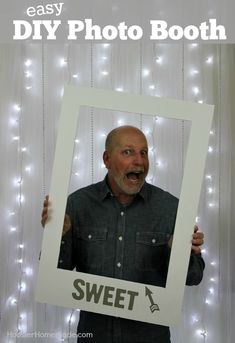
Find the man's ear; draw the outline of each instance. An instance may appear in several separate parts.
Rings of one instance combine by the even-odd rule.
[[[110,167],[110,156],[108,152],[106,151],[104,151],[103,156],[103,161],[106,168],[109,169]]]

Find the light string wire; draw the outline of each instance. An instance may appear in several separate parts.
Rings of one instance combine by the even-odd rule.
[[[139,84],[140,82],[139,89],[139,94],[142,95],[143,89],[143,44],[141,40],[140,39],[139,50],[139,57],[140,55],[139,62],[139,77],[140,79]],[[141,112],[139,115],[139,127],[141,131],[143,128],[143,115]]]
[[[152,182],[155,186],[157,183],[157,146],[157,137],[156,139],[158,132],[157,126],[157,121],[158,119],[156,115],[152,120],[152,124],[153,128],[151,132],[152,132],[151,139],[152,137],[152,148],[153,146],[152,152],[153,156],[152,160],[154,165],[153,164],[152,173],[152,179],[151,184]],[[155,60],[156,61],[158,55],[157,52],[159,47],[158,47],[157,43],[153,43],[153,60],[154,58],[153,65]],[[158,82],[156,80],[154,85]],[[156,72],[156,76],[157,78],[157,74]]]
[[[184,171],[185,147],[185,122],[183,119],[181,122],[181,153],[182,157],[181,162],[181,170],[182,180],[183,178]],[[184,102],[185,96],[185,44],[183,41],[182,46],[182,58],[181,69],[182,81],[181,79],[182,85],[181,94],[181,98]]]
[[[90,132],[91,140],[91,183],[94,183],[94,109],[92,106],[90,109],[90,116],[91,134]],[[90,87],[93,88],[94,86],[94,72],[93,67],[94,69],[93,60],[94,51],[93,47],[93,43],[91,41],[90,48]]]
[[[23,170],[23,153],[22,149],[23,145],[22,143],[23,137],[22,139],[23,129],[23,115],[22,104],[23,100],[22,91],[21,89],[20,93],[19,108],[20,106],[18,125],[19,138],[18,142],[17,155],[17,163],[18,175],[19,189],[17,198],[18,208],[17,212],[18,222],[18,233],[19,241],[22,242],[23,238],[23,212],[22,201],[23,197],[22,192]],[[19,272],[18,287],[16,307],[17,315],[17,332],[20,332],[20,303],[22,292],[21,286],[22,278],[22,264],[23,253],[22,249],[19,249],[18,258],[17,263],[18,261]],[[20,53],[22,59],[23,57],[23,45],[20,46]],[[23,70],[21,67],[20,74],[20,79],[23,79]]]
[[[46,54],[44,42],[42,40],[41,47],[41,80],[42,100],[42,188],[43,198],[45,198],[46,194],[46,121],[45,100],[45,52]],[[44,318],[45,324],[47,321],[47,305],[46,302],[43,306],[44,310]]]
[[[222,49],[221,45],[218,45],[217,49],[219,57],[219,64],[218,68],[219,68],[218,72],[219,76],[219,85],[218,90],[219,94],[218,101],[219,126],[220,130],[219,131],[219,181],[218,179],[219,186],[218,209],[218,217],[220,218],[219,233],[219,242],[223,241],[222,240],[220,227],[223,227],[223,223],[221,219],[223,215],[221,208],[221,199],[220,194],[222,194],[222,181],[223,181],[221,177],[222,173],[222,115]],[[231,264],[230,253],[230,249],[227,249],[226,260],[227,265],[227,269],[226,292],[225,291],[226,296],[225,299],[228,310],[226,313],[227,318],[225,322],[227,334],[228,336],[231,331],[231,321],[230,321],[227,313],[232,314],[231,300],[230,302],[228,296],[231,292],[231,283],[232,285],[231,272],[232,269]],[[228,230],[227,242],[231,242],[230,230]],[[219,275],[218,279],[222,281],[221,271],[219,263]],[[218,294],[222,294],[222,290],[219,282],[218,289]],[[219,256],[221,256],[221,244],[219,247],[220,251],[219,252]],[[230,225],[232,223],[229,221]]]
[[[71,46],[70,44],[66,44],[65,46],[66,50],[66,57],[63,58],[64,63],[62,63],[62,65],[64,72],[63,78],[65,83],[71,84],[72,83],[72,79],[71,60],[72,56],[71,51]],[[72,337],[72,324],[74,312],[75,314],[77,310],[71,309],[68,316],[65,318],[68,318],[68,320],[66,320],[67,330],[66,329],[67,333],[66,332],[65,337],[67,337],[66,341],[69,343],[70,341],[70,337]],[[66,340],[63,337],[59,340],[64,342]],[[67,80],[67,81],[64,80],[68,79]]]

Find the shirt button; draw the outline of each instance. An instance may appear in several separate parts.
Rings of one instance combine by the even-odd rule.
[[[124,216],[124,212],[122,210],[120,214],[122,216]]]
[[[119,241],[122,241],[123,237],[121,236],[119,236],[118,240],[119,238]]]
[[[65,244],[65,241],[62,240],[61,243],[62,245]]]
[[[63,260],[59,260],[60,265],[62,262],[63,264]]]
[[[152,240],[153,245],[155,242],[156,244],[156,239],[154,237]]]
[[[88,239],[91,239],[92,237],[92,235],[90,233],[88,236]]]
[[[121,267],[121,263],[119,261],[117,264],[118,269],[119,268]]]

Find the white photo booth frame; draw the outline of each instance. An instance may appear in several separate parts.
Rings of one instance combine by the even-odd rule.
[[[78,87],[67,85],[65,87],[54,162],[50,194],[51,209],[52,213],[51,218],[47,223],[44,231],[35,300],[69,308],[77,308],[88,311],[168,326],[176,323],[180,316],[186,278],[191,248],[191,239],[197,211],[204,168],[208,147],[209,134],[213,116],[213,106],[182,101],[141,95],[133,95],[115,91]],[[134,113],[191,121],[191,128],[176,221],[167,280],[165,288],[95,275],[59,269],[57,267],[61,238],[61,232],[63,225],[73,155],[74,143],[77,125],[79,110],[81,106],[86,106],[103,109]],[[96,304],[93,297],[87,302],[86,289],[93,286],[102,293]]]

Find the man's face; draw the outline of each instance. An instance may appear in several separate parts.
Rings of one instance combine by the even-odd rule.
[[[119,132],[115,137],[111,150],[104,153],[104,163],[108,171],[108,179],[113,193],[117,196],[121,194],[129,195],[133,195],[139,192],[144,183],[149,167],[147,142],[145,136],[140,132],[134,129],[126,129]]]

